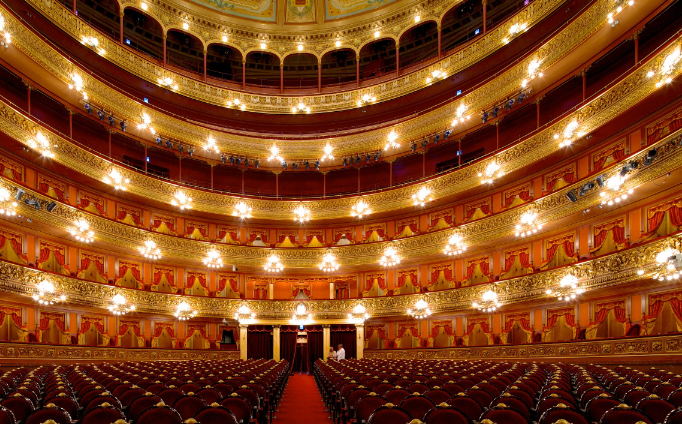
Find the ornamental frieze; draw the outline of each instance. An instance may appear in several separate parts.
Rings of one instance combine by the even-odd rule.
[[[0,266],[0,291],[8,292],[27,296],[33,294],[38,283],[49,275],[57,290],[67,296],[69,303],[105,309],[114,295],[120,293],[140,312],[172,315],[180,300],[186,300],[198,313],[199,317],[229,318],[242,304],[246,304],[257,314],[259,319],[280,319],[288,321],[298,302],[293,301],[275,300],[262,301],[204,297],[196,296],[190,297],[116,287],[48,273],[9,262],[1,261]],[[568,271],[582,280],[585,289],[613,287],[635,280],[637,268],[655,261],[656,254],[667,247],[682,249],[682,238],[677,236],[652,242],[599,258],[584,261],[567,269],[563,268],[536,273],[525,277],[499,281],[496,285],[504,303],[532,301],[544,298],[546,289],[555,286]],[[434,313],[454,312],[470,309],[473,301],[479,298],[485,288],[483,285],[420,294],[369,298],[361,300],[374,317],[402,316],[407,308],[412,306],[418,297],[423,297],[433,307]],[[359,303],[357,299],[340,299],[336,300],[310,300],[306,302],[309,313],[324,315],[326,319],[345,319],[349,310]],[[648,345],[644,342],[614,342],[614,354],[648,353]],[[550,349],[543,346],[530,346],[529,356],[539,355],[538,349]],[[609,274],[615,276],[607,282],[596,285],[595,280]],[[680,349],[678,345],[667,346],[669,350]],[[619,256],[627,256],[626,260],[613,261]],[[621,268],[611,268],[614,263],[621,264]],[[510,291],[510,287],[514,287],[515,292]],[[573,354],[580,354],[578,349]]]

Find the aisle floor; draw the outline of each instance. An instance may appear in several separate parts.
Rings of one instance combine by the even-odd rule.
[[[311,375],[294,373],[290,377],[280,404],[278,413],[276,411],[276,418],[272,423],[277,424],[301,423],[304,424],[333,424],[333,420],[329,418],[329,413],[326,411],[323,399],[318,389],[313,376]]]

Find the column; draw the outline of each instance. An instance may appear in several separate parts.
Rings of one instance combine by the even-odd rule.
[[[212,191],[214,188],[214,168],[215,164],[211,164],[213,163],[209,164],[210,168],[210,187]],[[145,157],[146,155],[146,146],[145,148]],[[145,170],[146,168],[146,160],[145,162]]]
[[[281,63],[280,66],[280,93],[283,93],[284,89],[284,82],[283,67],[283,63]]]
[[[78,1],[74,0],[72,2],[72,12],[77,15],[77,2]]]
[[[356,55],[356,81],[358,88],[360,85],[360,56],[358,52]]]
[[[268,285],[268,299],[272,300],[273,298],[274,300],[274,284],[271,280]]]
[[[539,128],[540,128],[540,103],[542,99],[542,97],[540,97],[535,100],[536,105],[537,124],[536,127]]]
[[[206,82],[207,80],[207,49],[205,46],[203,53],[204,57],[203,58],[203,81]]]
[[[121,11],[120,14],[119,30],[120,32],[120,44],[123,44],[124,42],[124,11]]]
[[[335,284],[334,282],[330,282],[330,299],[335,299],[335,294],[336,296],[335,289]]]
[[[582,83],[582,101],[584,102],[586,99],[586,77],[587,69],[585,69],[581,71]]]
[[[638,29],[640,30],[635,31],[632,37],[634,41],[635,62],[636,67],[639,62],[639,36],[642,31],[642,29]]]
[[[499,120],[495,122],[496,132],[496,148],[498,151],[500,147],[499,130],[499,125],[500,121]]]
[[[30,117],[31,113],[31,92],[33,88],[31,85],[24,81],[25,86],[26,84],[27,90],[27,113]]]
[[[400,75],[399,74],[399,43],[396,43],[396,76]]]
[[[73,114],[76,112],[68,107],[67,111],[69,115],[69,136],[72,140],[73,138]]]
[[[273,359],[276,361],[280,361],[280,337],[281,325],[273,325]]]
[[[364,323],[362,324],[355,324],[356,326],[356,347],[357,345],[356,359],[361,359],[363,358],[364,348]]]
[[[324,324],[322,325],[323,329],[323,359],[327,361],[329,354],[329,347],[331,346],[330,329],[330,325],[328,324]]]
[[[247,333],[248,325],[242,324],[239,325],[240,331],[240,359],[242,360],[246,360],[247,358]]]
[[[246,61],[244,58],[242,61],[242,89],[245,89],[246,73]]]
[[[165,66],[167,63],[167,47],[166,43],[167,37],[167,33],[164,32],[162,37],[163,47],[163,65]]]
[[[390,159],[389,162],[390,167],[389,168],[389,187],[392,187],[393,185],[393,165],[394,159]]]
[[[321,62],[321,58],[318,58],[318,93],[321,93],[322,80],[321,73],[322,67]]]
[[[482,0],[483,12],[483,34],[485,34],[487,30],[487,0]]]
[[[438,34],[438,59],[441,59],[442,43],[442,28],[439,24],[437,28]]]

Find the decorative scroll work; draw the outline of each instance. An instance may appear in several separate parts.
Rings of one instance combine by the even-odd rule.
[[[79,190],[78,195],[78,201],[77,208],[94,214],[100,216],[106,216],[106,200],[100,196],[87,192],[88,191]]]
[[[430,232],[452,227],[455,222],[454,213],[452,208],[441,211],[430,213],[428,219],[428,231]]]
[[[117,203],[116,206],[116,221],[120,222],[137,227],[142,227],[143,224],[142,211],[140,208],[136,208],[128,205]]]
[[[532,201],[531,191],[529,182],[520,186],[507,190],[502,193],[502,210],[507,209],[515,207]]]
[[[175,217],[154,213],[152,216],[151,229],[152,231],[164,234],[171,235],[177,235],[177,225]]]

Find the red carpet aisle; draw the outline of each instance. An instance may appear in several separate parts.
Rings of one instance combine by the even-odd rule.
[[[279,407],[274,424],[332,424],[333,422],[325,408],[323,400],[312,375],[300,374],[292,374],[289,380]]]

